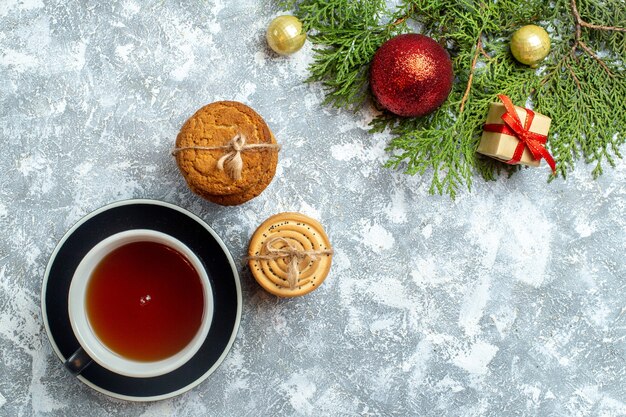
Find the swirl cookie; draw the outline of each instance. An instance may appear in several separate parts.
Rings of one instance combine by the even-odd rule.
[[[241,103],[232,101],[218,101],[203,107],[184,123],[177,137],[174,152],[177,164],[190,189],[197,194],[209,200],[220,204],[231,205],[240,204],[257,196],[266,188],[273,179],[276,169],[279,145],[264,120],[251,108]]]
[[[248,263],[253,276],[264,289],[273,294],[282,297],[292,297],[304,295],[314,290],[322,284],[329,272],[331,265],[333,251],[328,238],[321,224],[315,220],[299,213],[286,212],[275,215],[269,218],[257,228],[251,239],[248,251]]]

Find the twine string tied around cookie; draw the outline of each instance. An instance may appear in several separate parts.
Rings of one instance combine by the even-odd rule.
[[[228,151],[218,159],[216,166],[220,171],[225,171],[228,176],[233,180],[237,180],[241,179],[243,167],[243,161],[241,153],[248,150],[263,149],[263,148],[280,150],[281,145],[277,144],[256,143],[250,144],[246,144],[246,137],[241,134],[236,134],[226,145],[220,146],[191,146],[174,148],[173,155],[186,149],[211,151],[212,150],[224,150]]]
[[[288,239],[279,236],[266,241],[261,250],[264,255],[255,255],[248,258],[252,260],[276,260],[282,258],[286,258],[288,264],[287,279],[290,289],[297,288],[298,278],[301,271],[299,265],[302,260],[308,258],[313,262],[323,255],[333,255],[333,249],[319,250],[304,250],[299,248]],[[283,246],[276,245],[282,243]]]
[[[224,169],[229,177],[235,180],[240,180],[243,167],[243,161],[241,156],[241,152],[244,148],[246,141],[245,136],[237,134],[228,144],[232,150],[219,158],[216,165],[219,170],[224,171]]]

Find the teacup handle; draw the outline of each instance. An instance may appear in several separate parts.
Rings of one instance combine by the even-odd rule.
[[[80,348],[73,353],[64,363],[65,367],[74,375],[79,375],[86,367],[90,365],[93,361],[87,354],[81,346]]]

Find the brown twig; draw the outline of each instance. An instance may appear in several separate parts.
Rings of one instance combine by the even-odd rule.
[[[565,59],[564,62],[564,63],[567,67],[579,90],[581,90],[581,86],[580,82],[573,69]]]
[[[595,53],[582,41],[578,40],[578,46],[584,50],[586,52],[599,63],[611,78],[614,78],[614,75],[609,68],[599,56]]]
[[[482,42],[481,40],[482,32],[479,32],[476,46],[470,70],[467,86],[461,101],[460,107],[459,114],[462,113],[470,92],[478,56],[481,50],[484,52],[484,50],[482,47]]]
[[[480,42],[478,43],[478,47],[479,49],[481,54],[487,59],[491,59],[492,57],[487,53],[483,47],[482,42]]]
[[[576,0],[571,0],[571,6],[572,12],[575,22],[575,34],[574,43],[572,46],[572,55],[575,59],[575,51],[580,48],[599,63],[608,75],[614,79],[614,75],[604,61],[581,39],[582,35],[582,27],[584,27],[596,30],[613,31],[626,32],[626,28],[611,26],[596,25],[587,22],[582,19],[577,7]],[[574,77],[577,82],[578,85],[578,80]]]
[[[583,20],[580,15],[577,8],[576,2],[575,0],[571,0],[572,11],[578,25],[592,29],[597,30],[613,31],[626,32],[626,28],[620,27],[611,26],[597,25],[589,23]]]
[[[408,20],[415,11],[415,5],[412,5],[408,10],[406,14],[403,16],[397,19],[393,22],[392,21],[391,26],[396,26],[401,24]]]

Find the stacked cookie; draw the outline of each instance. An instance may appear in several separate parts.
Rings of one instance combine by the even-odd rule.
[[[275,174],[278,158],[278,151],[280,147],[266,123],[253,109],[241,103],[232,101],[220,101],[204,106],[186,121],[177,137],[174,153],[178,165],[190,189],[197,194],[212,202],[228,206],[241,204],[259,195],[271,182]]]
[[[274,215],[269,218],[258,227],[251,239],[248,251],[248,263],[253,276],[256,280],[266,291],[281,297],[292,297],[304,295],[318,288],[328,275],[331,265],[333,251],[329,239],[320,223],[313,219],[300,213],[287,212]]]

